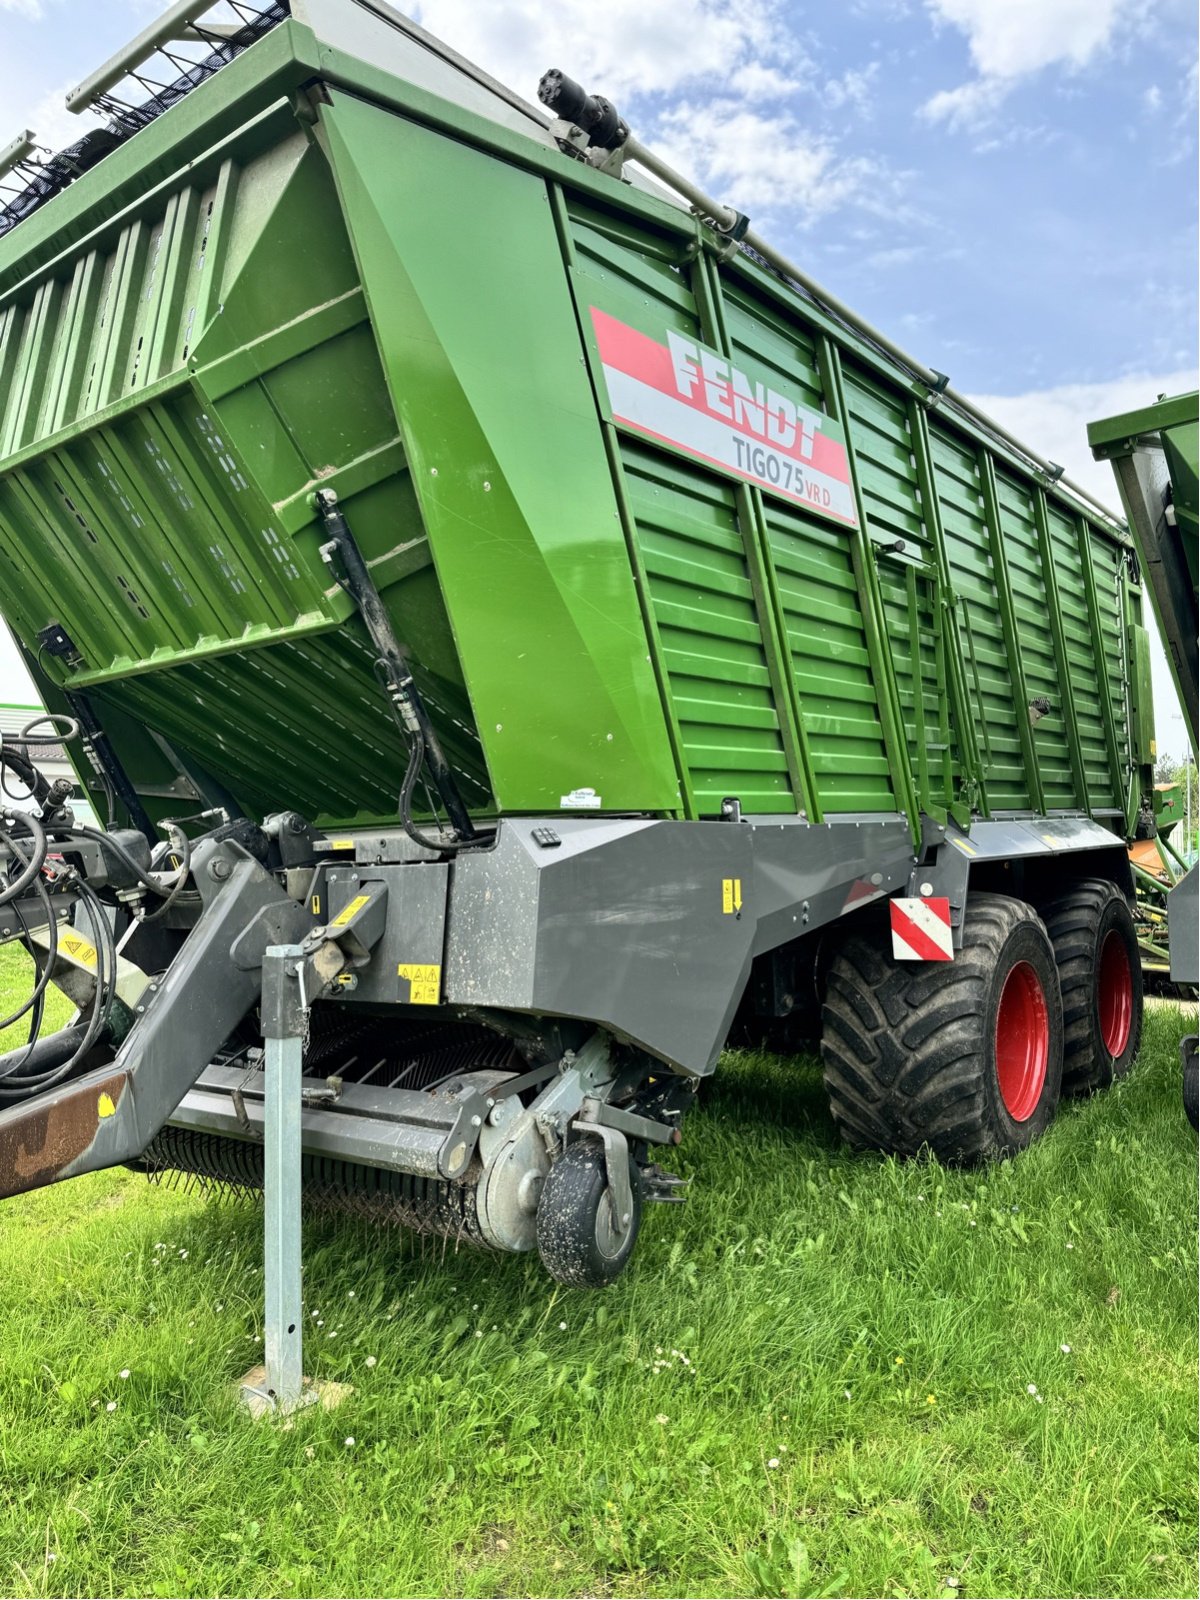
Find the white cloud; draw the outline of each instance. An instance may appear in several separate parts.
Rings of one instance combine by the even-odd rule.
[[[422,0],[412,8],[419,23],[502,81],[531,98],[542,71],[555,65],[590,89],[618,102],[621,95],[674,91],[702,79],[727,84],[738,70],[751,64],[789,78],[792,65],[805,57],[788,28],[788,7],[778,0],[608,0],[601,6],[586,0],[515,0],[503,6],[471,0]]]
[[[1068,475],[1119,515],[1123,515],[1112,466],[1093,460],[1087,441],[1087,423],[1153,403],[1160,394],[1175,395],[1196,389],[1199,375],[1193,367],[1158,373],[1138,373],[1101,382],[1074,384],[1012,396],[982,395],[972,397],[975,404],[1021,439],[1031,441],[1043,456],[1064,466]],[[1170,674],[1157,632],[1148,613],[1147,624],[1151,629],[1153,690],[1159,750],[1182,756],[1189,743]]]
[[[1111,44],[1119,28],[1146,9],[1144,0],[924,0],[937,24],[952,26],[965,35],[976,77],[959,87],[937,93],[923,106],[921,114],[931,122],[943,121],[952,127],[970,126],[988,118],[1022,78],[1054,65],[1080,71]]]
[[[798,227],[843,205],[866,198],[891,179],[869,158],[840,156],[832,143],[807,131],[788,113],[767,115],[731,102],[682,103],[661,118],[655,150],[675,168],[698,177],[702,184],[733,205],[748,212],[783,213]]]
[[[606,0],[515,0],[501,7],[472,0],[421,0],[416,15],[423,26],[517,91],[530,94],[542,70],[556,65],[590,90],[608,96],[630,118],[637,134],[663,158],[713,191],[718,199],[754,213],[756,224],[773,210],[799,223],[897,182],[879,160],[841,155],[834,137],[806,129],[786,105],[790,97],[808,93],[825,106],[865,106],[872,91],[876,64],[822,85],[791,0]]]
[[[867,113],[870,109],[881,64],[875,60],[863,69],[849,69],[840,78],[830,79],[825,83],[822,93],[825,103],[832,109],[850,108],[860,113]]]
[[[973,396],[974,403],[1021,439],[1033,442],[1043,455],[1063,465],[1069,475],[1120,514],[1120,503],[1111,466],[1094,461],[1087,443],[1087,423],[1154,403],[1160,394],[1181,394],[1197,388],[1198,374],[1193,367],[1155,373],[1142,372],[1099,382],[1071,384],[1010,396],[991,395]]]
[[[735,71],[730,80],[730,86],[739,95],[747,99],[762,99],[781,98],[794,92],[802,86],[797,77],[781,73],[778,68],[755,61],[744,64]]]
[[[42,6],[39,0],[0,0],[0,10],[13,11],[34,19],[38,18],[42,13]]]

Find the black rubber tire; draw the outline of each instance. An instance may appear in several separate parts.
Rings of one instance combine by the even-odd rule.
[[[1063,1094],[1084,1095],[1106,1089],[1129,1072],[1140,1046],[1143,1017],[1143,982],[1140,953],[1132,915],[1122,892],[1107,880],[1087,879],[1041,908],[1058,967],[1064,1014]],[[1101,1015],[1102,953],[1110,936],[1124,949],[1132,1010],[1125,1044],[1115,1056],[1106,1046]]]
[[[541,1192],[536,1219],[536,1241],[541,1261],[552,1277],[567,1287],[604,1288],[621,1274],[632,1252],[640,1228],[642,1200],[640,1172],[631,1155],[629,1161],[633,1206],[629,1225],[622,1231],[613,1219],[603,1146],[594,1138],[576,1140],[552,1165]]]
[[[1197,1059],[1197,1036],[1190,1036],[1182,1042],[1181,1049],[1182,1071],[1182,1094],[1185,1113],[1194,1131],[1200,1132],[1200,1076]]]
[[[1000,1158],[1028,1147],[1052,1121],[1060,1094],[1063,1028],[1058,974],[1047,932],[1032,906],[1007,896],[971,893],[966,910],[962,949],[951,962],[917,963],[893,960],[887,929],[846,938],[831,963],[823,1012],[822,1053],[825,1083],[835,1124],[849,1145],[912,1157],[927,1147],[944,1163],[973,1164]],[[996,1050],[997,1016],[1008,975],[1023,962],[1033,969],[1045,1003],[1047,1046],[1045,1075],[1031,1112],[1019,1122],[1010,1114],[1001,1092]]]

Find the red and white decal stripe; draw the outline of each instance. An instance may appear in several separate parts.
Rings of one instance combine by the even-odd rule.
[[[889,901],[893,952],[896,960],[940,961],[954,960],[949,899],[945,897],[914,898],[900,897]]]
[[[819,515],[853,527],[858,526],[844,433],[833,419],[786,394],[695,341],[669,331],[664,344],[592,306],[591,310],[613,421],[643,435],[671,445]]]

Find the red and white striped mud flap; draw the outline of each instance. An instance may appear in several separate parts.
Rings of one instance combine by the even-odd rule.
[[[889,902],[893,952],[894,959],[916,961],[951,961],[954,957],[951,924],[950,902],[947,897],[932,896],[927,898],[894,898]]]

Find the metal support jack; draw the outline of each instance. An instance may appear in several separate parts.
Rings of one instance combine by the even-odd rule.
[[[272,945],[266,950],[263,961],[262,1009],[265,1045],[264,1124],[264,1270],[265,1304],[264,1339],[265,1365],[260,1383],[257,1369],[242,1382],[242,1399],[256,1417],[268,1411],[282,1415],[318,1399],[318,1388],[304,1379],[302,1353],[301,1182],[301,1111],[303,1047],[308,1018],[308,1002],[304,990],[303,949],[297,945]]]

